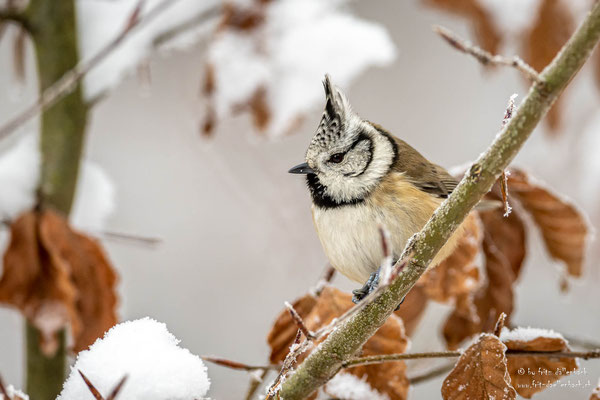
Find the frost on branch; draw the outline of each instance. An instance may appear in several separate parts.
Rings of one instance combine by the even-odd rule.
[[[303,319],[308,329],[314,331],[327,325],[332,321],[354,306],[350,295],[342,292],[328,285],[317,298],[308,294],[294,302],[293,306]],[[389,363],[359,366],[346,369],[345,372],[357,377],[364,383],[360,387],[370,386],[372,392],[378,392],[381,397],[387,396],[392,399],[406,399],[408,392],[408,380],[405,375],[406,367],[404,362]],[[409,344],[402,322],[399,317],[391,316],[369,341],[363,346],[362,355],[366,356],[371,355],[399,353],[405,352]],[[297,327],[286,308],[278,316],[268,336],[267,340],[271,349],[270,362],[279,363],[285,358],[297,331]],[[310,350],[298,357],[298,362],[302,362],[310,353]],[[342,382],[349,380],[341,378]]]
[[[219,30],[208,51],[208,65],[205,90],[211,101],[208,119],[221,119],[237,111],[250,111],[258,129],[273,135],[287,133],[302,116],[322,101],[322,89],[320,82],[326,73],[331,74],[339,85],[346,86],[365,69],[371,66],[385,66],[395,59],[395,48],[384,28],[376,23],[364,21],[343,10],[346,1],[292,0],[264,1],[253,0],[244,4],[232,3],[228,5]],[[211,122],[204,125],[207,131],[214,126]]]
[[[442,396],[444,400],[485,399],[507,400],[516,398],[516,391],[511,385],[510,377],[507,368],[507,363],[505,355],[506,347],[496,336],[489,334],[482,334],[477,341],[464,351],[453,370],[444,381],[442,387]]]
[[[536,393],[548,388],[554,382],[578,369],[577,359],[573,358],[563,357],[521,356],[508,358],[508,368],[513,386],[519,395],[526,398],[530,398]],[[566,340],[559,333],[549,330],[534,328],[525,328],[519,327],[512,330],[505,328],[501,331],[500,339],[509,350],[524,351],[563,352],[570,350]]]
[[[204,398],[210,385],[205,366],[199,357],[178,346],[179,340],[169,333],[165,324],[148,318],[120,323],[105,334],[104,339],[98,339],[89,349],[79,354],[61,393],[57,400],[94,400],[77,370],[81,370],[101,393],[108,394],[123,377],[127,375],[127,380],[118,396],[118,400],[162,400],[166,399],[177,400],[194,400]]]

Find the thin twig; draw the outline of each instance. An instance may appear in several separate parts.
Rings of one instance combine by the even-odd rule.
[[[336,270],[331,264],[327,264],[327,265],[321,277],[315,286],[312,290],[312,294],[316,297],[319,297],[323,290],[332,280],[335,274]]]
[[[265,400],[270,400],[277,394],[284,379],[287,375],[292,369],[296,361],[298,355],[304,352],[312,342],[308,339],[301,343],[300,341],[302,334],[300,328],[297,333],[294,341],[284,361],[280,371],[278,375],[273,383],[269,388]]]
[[[251,379],[249,387],[246,395],[245,400],[252,400],[256,392],[265,378],[269,371],[267,370],[263,370],[258,377],[251,374]]]
[[[153,46],[158,47],[166,43],[167,43],[175,37],[195,28],[199,25],[218,17],[222,14],[223,8],[221,4],[216,4],[211,7],[200,12],[195,16],[175,27],[161,34],[154,39]]]
[[[505,314],[507,313],[502,312],[499,317],[495,325],[494,331],[494,335],[497,337],[500,337],[501,332],[504,327],[507,315]]]
[[[0,375],[0,394],[2,394],[6,399],[11,400],[11,398],[8,393],[4,384],[2,377]]]
[[[509,204],[508,197],[508,178],[509,172],[505,169],[502,173],[500,178],[501,186],[501,192],[504,209],[504,217],[508,217],[512,209]],[[509,123],[511,118],[514,113],[515,107],[515,100],[518,94],[513,94],[510,98],[502,121],[501,128],[502,130]]]
[[[102,231],[103,236],[108,239],[119,240],[128,242],[137,243],[150,246],[155,246],[161,243],[164,239],[157,237],[151,237],[134,234],[124,233],[120,232],[106,231]]]
[[[460,350],[451,351],[406,353],[397,353],[365,356],[352,359],[342,363],[342,368],[350,368],[360,366],[402,361],[407,360],[424,359],[454,358],[459,357],[464,353]],[[595,350],[585,351],[531,351],[509,350],[505,353],[507,357],[532,357],[530,356],[553,358],[577,358],[586,360],[600,358],[600,348]],[[201,358],[205,360],[230,369],[247,371],[283,369],[285,362],[281,365],[250,365],[231,360],[220,358],[202,356]],[[294,345],[298,344],[300,340],[295,340]],[[289,351],[288,358],[291,353],[293,358],[293,351]]]
[[[499,55],[494,55],[483,49],[462,38],[447,28],[437,25],[433,27],[434,32],[438,34],[450,44],[454,48],[464,53],[472,56],[483,65],[498,65],[509,66],[515,68],[522,73],[532,82],[540,82],[542,81],[537,71],[518,56],[514,56],[510,58]]]
[[[280,365],[250,365],[236,361],[231,360],[223,358],[210,356],[200,356],[203,360],[228,368],[236,370],[250,371],[261,370],[276,370],[282,367]]]
[[[379,364],[386,362],[393,362],[414,359],[439,358],[454,358],[463,355],[462,351],[442,351],[440,352],[404,353],[389,354],[368,356],[352,359],[342,363],[342,367],[346,368],[365,365]],[[575,352],[571,351],[559,352],[537,351],[526,351],[506,350],[506,357],[517,357],[532,356],[554,358],[578,358],[586,360],[600,358],[600,349],[584,352]]]
[[[442,365],[424,373],[419,374],[408,378],[410,385],[414,385],[445,375],[455,367],[455,362]]]
[[[100,393],[93,384],[86,376],[81,370],[78,370],[79,373],[89,390],[92,394],[96,400],[104,400],[103,396]]]
[[[53,84],[42,93],[35,103],[30,106],[10,120],[0,128],[0,139],[5,137],[23,124],[49,107],[76,88],[78,83],[93,69],[116,49],[117,49],[128,35],[132,32],[146,25],[160,15],[167,9],[179,0],[164,0],[146,14],[140,18],[135,17],[139,14],[139,5],[143,2],[140,2],[132,14],[133,18],[129,18],[128,22],[120,33],[102,48],[93,56],[87,60],[80,61],[74,68],[67,72]]]
[[[292,318],[300,330],[304,335],[307,339],[311,340],[315,339],[315,337],[313,333],[307,328],[302,318],[299,314],[290,303],[286,301],[285,303],[284,303],[290,314]]]
[[[128,378],[128,375],[125,375],[113,389],[107,398],[107,400],[115,400],[125,383]]]

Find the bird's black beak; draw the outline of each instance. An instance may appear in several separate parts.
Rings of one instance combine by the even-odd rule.
[[[315,174],[315,171],[311,168],[309,167],[307,163],[302,163],[290,169],[288,172],[294,174]]]

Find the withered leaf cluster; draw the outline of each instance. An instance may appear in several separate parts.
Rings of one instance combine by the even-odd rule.
[[[514,286],[520,274],[526,254],[527,230],[521,215],[527,214],[541,235],[550,257],[565,264],[567,275],[578,278],[582,273],[584,252],[589,231],[585,218],[575,206],[546,187],[538,183],[522,170],[514,168],[509,170],[508,185],[513,211],[506,217],[500,208],[471,214],[465,223],[466,233],[455,252],[437,267],[427,271],[418,282],[397,314],[403,318],[410,334],[429,300],[440,302],[449,302],[455,306],[442,328],[448,348],[455,349],[467,338],[480,332],[490,332],[501,313],[506,313],[509,318],[513,310]],[[502,199],[498,182],[487,197],[491,199]],[[483,259],[483,275],[477,268],[478,259]]]
[[[537,393],[549,387],[553,383],[578,369],[577,361],[573,358],[563,357],[549,357],[519,354],[514,352],[536,351],[541,352],[562,352],[570,350],[563,338],[554,336],[545,336],[541,332],[539,336],[520,340],[513,339],[501,341],[502,336],[499,338],[492,334],[481,334],[477,341],[465,350],[454,368],[444,381],[442,388],[442,396],[444,400],[474,399],[515,399],[517,393],[524,398],[531,398],[533,394]],[[505,356],[507,351],[512,351],[509,357]]]
[[[32,324],[41,331],[41,349],[48,355],[53,354],[57,347],[56,333],[67,326],[71,327],[75,351],[83,350],[117,322],[116,309],[117,300],[115,292],[117,277],[104,252],[97,241],[73,230],[62,216],[50,210],[25,212],[11,224],[11,238],[3,260],[3,271],[0,281],[0,303],[17,307]]]
[[[559,0],[542,0],[537,14],[532,20],[531,26],[521,35],[517,38],[509,38],[513,40],[520,40],[520,54],[526,62],[539,72],[548,64],[566,42],[577,26],[574,10],[570,6],[570,2]],[[466,18],[471,24],[473,31],[473,37],[482,48],[494,54],[499,53],[503,44],[507,41],[507,33],[502,31],[494,22],[493,18],[482,5],[480,0],[423,0],[423,4]],[[561,126],[563,109],[562,96],[552,107],[546,118],[546,122],[552,132],[558,132]],[[597,83],[600,89],[600,52],[597,48],[594,59]],[[593,0],[589,0],[589,6],[593,4]]]

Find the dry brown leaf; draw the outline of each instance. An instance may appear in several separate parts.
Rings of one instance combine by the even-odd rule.
[[[248,101],[248,106],[250,109],[253,119],[254,126],[259,130],[264,131],[267,127],[270,121],[271,117],[271,111],[268,104],[267,97],[267,92],[265,87],[259,87]]]
[[[568,274],[577,277],[581,276],[589,229],[582,213],[570,202],[561,198],[546,188],[536,183],[523,171],[516,169],[511,169],[511,174],[508,181],[510,194],[518,200],[525,210],[529,213],[540,230],[547,250],[553,258],[562,261],[566,264]]]
[[[477,289],[479,281],[479,271],[475,263],[477,255],[481,247],[482,237],[479,219],[476,213],[471,213],[465,220],[463,224],[465,228],[465,233],[460,240],[458,245],[454,252],[436,267],[428,269],[425,273],[419,280],[419,284],[423,286],[425,292],[432,301],[445,302],[473,292]]]
[[[589,400],[600,400],[600,385],[597,387],[596,387],[590,396]]]
[[[473,36],[481,47],[494,54],[497,53],[502,41],[502,37],[495,27],[492,20],[483,7],[481,7],[477,0],[423,0],[426,5],[435,7],[446,11],[456,15],[464,17],[470,20],[474,30]]]
[[[303,318],[308,329],[314,331],[326,325],[355,305],[350,301],[352,296],[327,285],[313,304],[314,299],[309,295],[302,297],[294,303],[294,307]],[[385,394],[391,399],[406,399],[409,385],[406,375],[406,366],[404,362],[389,363],[348,368],[347,372],[365,380],[373,389]],[[363,347],[362,354],[367,355],[401,353],[406,350],[408,343],[402,322],[398,317],[391,316],[386,322],[367,342]],[[271,356],[271,362],[279,362],[283,360],[293,340],[284,341],[290,337],[289,331],[296,333],[297,328],[286,309],[278,317],[268,337],[268,341],[272,351]],[[298,363],[307,357],[309,353],[304,353],[298,357]],[[307,314],[307,308],[311,308]],[[280,350],[285,348],[285,352]]]
[[[515,389],[510,385],[510,377],[507,370],[507,364],[505,355],[506,347],[496,336],[489,334],[482,334],[477,341],[464,351],[453,369],[443,383],[441,392],[444,400],[489,399],[516,399]]]
[[[293,342],[299,327],[294,322],[287,308],[284,308],[277,317],[267,337],[267,342],[271,350],[269,358],[270,362],[274,364],[282,362],[289,351],[289,347]],[[316,304],[318,300],[311,294],[307,294],[296,300],[292,305],[304,321],[308,315]]]
[[[75,352],[84,349],[116,323],[116,297],[115,293],[116,275],[97,242],[83,235],[73,231],[62,217],[51,211],[47,210],[40,213],[28,212],[19,217],[11,226],[11,240],[4,256],[4,270],[0,282],[0,301],[17,307],[42,333],[42,350],[47,354],[52,354],[56,349],[57,342],[54,334],[70,323],[73,335]]]
[[[265,14],[264,13],[263,2],[257,2],[248,6],[243,6],[230,2],[226,2],[223,6],[222,18],[218,29],[231,29],[245,31],[249,31],[255,29],[264,23]]]
[[[508,357],[508,370],[511,377],[512,384],[519,395],[526,398],[530,398],[536,393],[542,391],[561,378],[578,369],[576,358],[553,358],[545,356],[519,356],[519,357]],[[559,337],[550,337],[538,336],[532,339],[526,340],[504,340],[502,334],[500,337],[509,350],[524,351],[540,351],[551,352],[568,351],[570,350],[565,340]]]
[[[506,313],[509,318],[513,308],[513,285],[520,271],[526,253],[524,224],[515,209],[508,217],[503,217],[503,210],[499,208],[479,213],[484,229],[484,238],[482,246],[485,257],[485,267],[487,282],[475,293],[474,298],[464,297],[458,299],[454,310],[448,318],[443,328],[443,332],[448,348],[453,349],[457,348],[463,340],[479,332],[490,332],[494,327],[495,323],[502,312]],[[499,193],[492,193],[489,198],[498,199]]]
[[[540,71],[547,66],[562,47],[567,41],[575,29],[575,23],[574,18],[566,2],[559,0],[544,0],[541,5],[536,19],[530,31],[523,36],[524,41],[523,46],[523,57],[535,70]],[[560,98],[553,105],[546,118],[549,126],[552,130],[556,130],[560,127],[561,121],[562,103]]]

